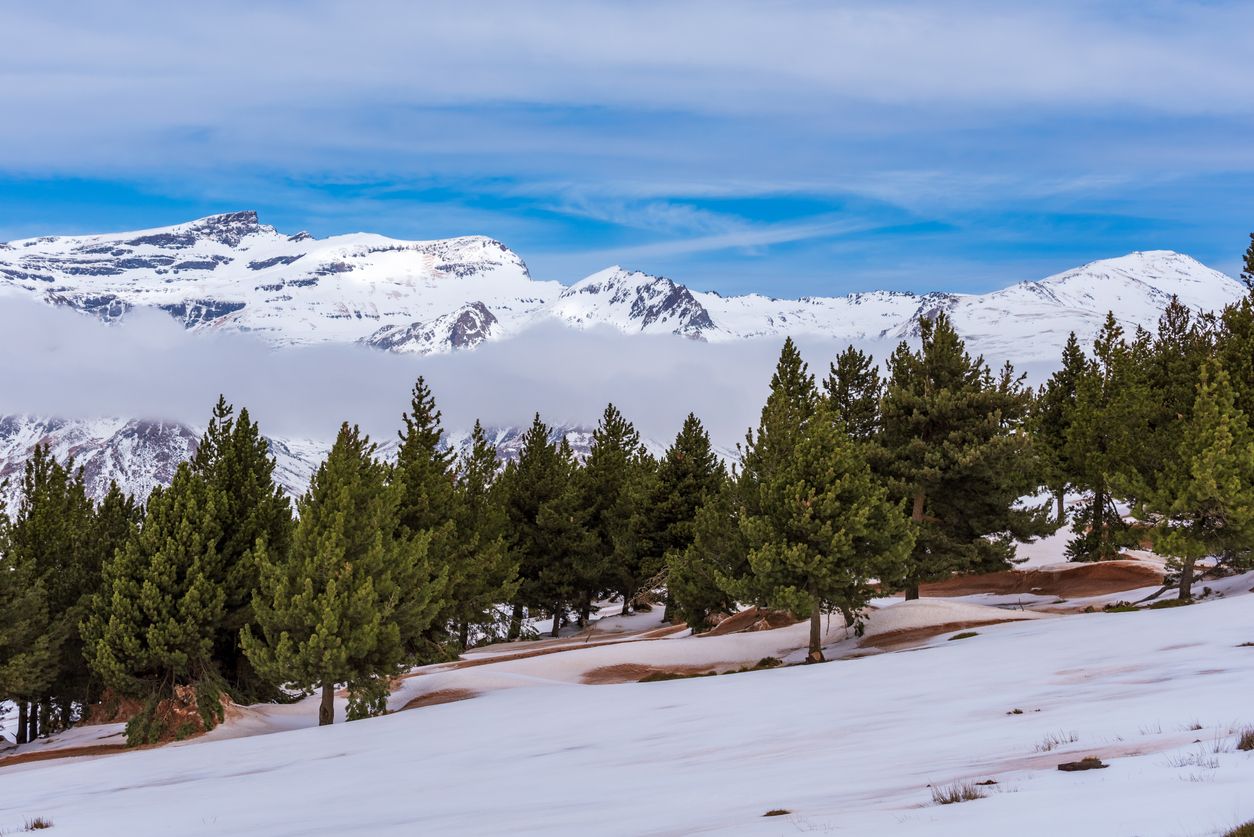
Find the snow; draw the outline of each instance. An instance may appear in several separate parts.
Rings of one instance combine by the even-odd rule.
[[[363,232],[331,237],[287,236],[258,221],[254,212],[209,217],[161,229],[103,235],[27,239],[0,246],[0,287],[90,312],[106,320],[118,319],[135,306],[161,306],[192,328],[252,332],[278,345],[359,341],[398,352],[439,353],[512,337],[541,322],[558,321],[579,328],[609,327],[630,334],[675,334],[711,342],[802,335],[890,345],[915,333],[919,316],[947,310],[972,351],[992,359],[1013,358],[1018,363],[1054,361],[1071,330],[1088,344],[1111,309],[1126,328],[1153,327],[1172,294],[1194,310],[1216,310],[1244,295],[1242,284],[1178,252],[1148,251],[1097,261],[1035,282],[1024,282],[987,294],[868,292],[845,296],[779,299],[753,294],[730,297],[692,290],[673,280],[613,266],[569,286],[532,279],[520,255],[482,235],[431,241],[403,241]]]
[[[591,632],[589,642],[618,637],[609,645],[421,674],[404,682],[397,699],[437,685],[478,691],[477,697],[328,728],[311,728],[312,704],[247,709],[205,739],[121,755],[36,762],[0,769],[0,830],[15,830],[30,816],[51,818],[60,834],[556,834],[790,834],[799,832],[993,835],[1039,833],[1174,835],[1212,834],[1254,817],[1254,754],[1233,749],[1237,727],[1254,723],[1248,700],[1254,676],[1254,627],[1250,574],[1223,583],[1224,597],[1170,610],[1046,617],[1028,612],[1012,623],[979,626],[976,636],[953,643],[944,633],[906,652],[849,655],[832,663],[664,682],[584,686],[581,675],[599,666],[624,662],[726,664],[801,647],[805,626],[721,637],[633,640],[656,623],[654,614],[611,618]],[[888,605],[874,612],[867,633],[1012,613],[962,602],[926,600]],[[996,779],[986,798],[954,805],[934,806],[928,785]],[[1062,774],[1057,763],[1096,754],[1111,766],[1105,770]],[[853,642],[834,627],[828,634],[833,653]],[[761,815],[778,807],[793,813],[775,819]]]

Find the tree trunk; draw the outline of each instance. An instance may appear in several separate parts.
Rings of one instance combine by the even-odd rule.
[[[825,662],[825,658],[822,652],[821,635],[821,611],[817,598],[812,607],[810,619],[809,653],[806,659],[807,663]]]
[[[521,633],[523,614],[523,606],[519,603],[514,604],[506,641],[512,641],[516,640],[520,637]]]
[[[1187,558],[1182,561],[1179,586],[1179,599],[1185,601],[1191,600],[1192,597],[1191,590],[1193,583],[1195,558]]]
[[[38,706],[36,701],[32,700],[30,704],[28,719],[27,739],[28,743],[32,743],[37,739],[39,734],[38,714]]]
[[[911,520],[920,525],[924,520],[924,516],[925,494],[921,491],[915,493],[913,501]],[[918,599],[920,595],[919,587],[919,583],[917,579],[912,579],[908,585],[905,592],[905,600],[912,600]]]
[[[580,627],[586,629],[590,626],[591,601],[585,600],[581,608],[580,615]]]
[[[321,701],[319,709],[319,726],[333,724],[334,718],[334,699],[335,683],[324,683],[321,690]]]
[[[664,602],[664,607],[663,616],[661,621],[665,624],[670,624],[672,621],[672,599],[668,589]],[[696,632],[694,628],[694,633]]]
[[[1096,555],[1091,555],[1090,558],[1105,559],[1107,535],[1105,529],[1105,493],[1104,484],[1100,479],[1094,490],[1092,521],[1093,531],[1096,537]]]
[[[458,630],[458,637],[459,647],[462,652],[467,650],[469,638],[469,623],[466,621],[461,621]]]
[[[553,609],[553,620],[551,632],[551,637],[555,638],[559,636],[562,614],[562,609],[560,605],[555,605]]]
[[[45,697],[40,702],[39,711],[40,717],[39,721],[40,727],[40,735],[45,736],[50,734],[52,730],[51,718],[52,720],[51,703],[50,698]]]
[[[28,703],[24,700],[18,700],[18,721],[15,736],[15,744],[20,745],[27,743],[28,723]]]
[[[1056,494],[1056,523],[1058,527],[1062,527],[1066,521],[1066,517],[1064,503],[1064,490],[1060,489]]]
[[[73,704],[71,700],[66,700],[61,707],[61,726],[62,730],[71,728],[72,722],[72,714]]]
[[[623,604],[621,612],[621,616],[628,616],[629,614],[630,598],[628,594],[624,593]]]

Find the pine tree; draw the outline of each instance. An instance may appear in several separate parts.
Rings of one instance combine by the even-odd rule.
[[[350,719],[384,711],[388,680],[412,660],[420,637],[441,610],[446,577],[433,575],[426,559],[427,534],[414,535],[398,523],[399,492],[386,482],[387,467],[375,458],[375,446],[354,427],[343,425],[326,460],[321,464],[297,507],[298,521],[287,556],[273,556],[259,550],[260,588],[253,601],[259,632],[246,625],[242,635],[243,647],[255,668],[277,682],[290,683],[310,693],[321,690],[319,725],[333,723],[335,684],[348,684]]]
[[[24,576],[23,586],[41,588],[48,617],[34,616],[35,621],[44,623],[48,646],[54,655],[48,681],[41,694],[31,696],[29,739],[72,724],[75,710],[92,699],[90,673],[85,662],[78,623],[83,618],[90,595],[100,586],[99,554],[92,548],[93,508],[86,495],[81,469],[76,469],[72,462],[58,463],[47,446],[37,445],[25,465],[18,509],[8,528],[8,561]]]
[[[1041,513],[1017,508],[1017,499],[1033,490],[1035,479],[1029,438],[1023,427],[1030,396],[1008,363],[995,378],[981,357],[971,358],[944,312],[933,321],[920,319],[921,349],[913,352],[903,341],[889,360],[890,375],[882,405],[883,430],[876,463],[890,479],[894,497],[907,499],[917,533],[906,583],[906,598],[918,598],[920,582],[942,578],[954,573],[988,571],[1005,567],[1013,554],[1012,540],[1043,532]]]
[[[1071,487],[1079,466],[1068,457],[1067,433],[1073,421],[1079,381],[1085,370],[1086,359],[1074,332],[1071,332],[1063,349],[1060,366],[1042,387],[1033,405],[1032,428],[1038,443],[1035,447],[1042,464],[1045,484],[1056,500],[1056,524],[1061,527],[1066,521],[1064,503],[1066,491]]]
[[[458,464],[456,509],[458,513],[457,528],[459,545],[456,562],[461,568],[459,589],[450,596],[456,608],[454,618],[457,628],[459,649],[466,650],[472,630],[487,638],[495,638],[496,631],[495,605],[512,600],[518,594],[517,567],[507,549],[505,540],[506,516],[498,484],[500,465],[495,446],[489,441],[481,424],[476,420],[471,436],[471,445]]]
[[[1237,409],[1227,373],[1210,363],[1201,369],[1191,416],[1179,436],[1177,452],[1163,478],[1141,506],[1142,515],[1152,515],[1159,519],[1154,531],[1154,550],[1170,557],[1179,571],[1179,599],[1190,600],[1196,562],[1207,555],[1235,556],[1239,565],[1248,566],[1254,554],[1254,436],[1246,416]]]
[[[761,601],[810,620],[809,662],[822,661],[821,624],[822,614],[837,611],[860,632],[862,611],[876,591],[871,585],[872,578],[885,583],[905,577],[914,537],[910,525],[899,506],[889,501],[885,487],[873,476],[861,446],[847,435],[839,419],[822,413],[807,424],[786,459],[757,485],[757,511],[741,517],[740,527],[746,539],[751,575],[738,585],[742,599]]]
[[[690,623],[695,632],[701,630],[705,615],[703,607],[696,604],[692,597],[705,597],[698,591],[676,593],[680,587],[691,588],[698,578],[712,583],[713,576],[697,566],[689,566],[687,552],[694,542],[697,513],[726,483],[727,475],[722,463],[712,448],[708,434],[697,417],[690,413],[657,467],[656,476],[649,487],[650,496],[644,507],[641,523],[640,551],[647,559],[640,575],[649,579],[665,569],[667,580],[667,602],[683,613],[701,619]],[[694,579],[687,583],[678,576],[687,571]],[[677,594],[691,597],[684,605],[679,605]],[[722,597],[715,590],[715,596],[721,601]]]
[[[138,744],[166,731],[150,727],[157,701],[171,697],[178,686],[195,686],[203,725],[210,728],[223,716],[219,698],[221,679],[214,657],[214,636],[224,617],[225,592],[221,582],[221,560],[216,548],[223,535],[219,528],[221,496],[193,472],[189,463],[182,463],[168,488],[155,488],[147,504],[143,521],[105,566],[101,588],[92,601],[91,614],[83,626],[87,660],[106,685],[125,695],[150,696],[149,710],[128,723],[128,741]]]
[[[15,552],[10,545],[9,520],[0,508],[0,701],[9,700],[17,704],[19,712],[14,740],[19,745],[28,742],[32,703],[37,706],[41,696],[48,694],[56,677],[60,641],[53,615],[48,606],[48,597],[34,563]]]
[[[448,656],[448,648],[454,641],[455,624],[459,604],[471,595],[476,584],[473,567],[465,563],[459,546],[465,545],[457,530],[456,462],[454,452],[443,445],[441,417],[432,392],[421,375],[413,386],[410,411],[402,414],[403,428],[398,432],[399,444],[396,462],[390,478],[400,491],[399,521],[411,535],[423,534],[428,540],[428,558],[447,573],[449,589],[444,600],[446,607],[432,622],[427,632],[425,657],[430,660]]]
[[[1236,408],[1248,416],[1254,415],[1254,287],[1251,292],[1237,302],[1226,306],[1221,315],[1215,338],[1215,356],[1229,376],[1233,390]]]
[[[1094,344],[1094,353],[1078,381],[1075,407],[1067,435],[1066,455],[1075,468],[1074,481],[1076,486],[1089,492],[1090,496],[1075,518],[1073,530],[1077,536],[1067,545],[1070,560],[1103,560],[1116,557],[1127,539],[1126,528],[1115,507],[1116,492],[1132,484],[1137,461],[1148,452],[1141,447],[1148,431],[1150,396],[1144,379],[1146,341],[1142,338],[1129,345],[1112,313],[1108,313],[1105,323]]]
[[[546,609],[554,611],[552,633],[556,636],[570,604],[579,593],[578,564],[591,548],[591,537],[586,525],[586,511],[580,507],[576,479],[578,466],[565,439],[556,444],[550,441],[551,431],[537,413],[523,438],[518,458],[507,467],[502,479],[508,527],[507,538],[509,552],[518,565],[520,583],[509,633],[510,640],[520,636],[524,609]]]
[[[866,441],[872,438],[878,430],[879,420],[879,404],[883,389],[878,367],[871,356],[849,346],[837,356],[836,361],[830,365],[829,375],[824,382],[824,394],[828,405],[844,426],[847,434],[855,440]]]
[[[692,524],[692,542],[683,550],[672,550],[667,553],[667,588],[675,618],[688,624],[695,634],[709,627],[710,617],[717,613],[733,613],[737,604],[736,590],[738,583],[749,575],[748,546],[739,524],[742,509],[738,487],[728,479],[696,510]]]
[[[1254,233],[1250,233],[1251,242],[1245,253],[1241,278],[1251,292],[1254,293]]]
[[[608,404],[593,435],[589,454],[579,473],[579,503],[586,516],[586,523],[590,536],[590,547],[582,556],[578,566],[578,590],[576,603],[581,625],[587,626],[592,603],[597,598],[612,591],[623,595],[625,609],[639,579],[640,563],[633,523],[637,520],[639,497],[636,487],[647,456],[634,427],[613,404]]]
[[[744,487],[743,500],[751,505],[755,500],[757,483],[770,477],[773,470],[786,460],[806,424],[814,414],[818,404],[818,395],[813,377],[790,336],[785,342],[770,383],[770,392],[761,413],[756,435],[750,429],[741,452],[741,474],[738,483]]]
[[[191,461],[192,472],[216,495],[214,528],[220,533],[215,549],[218,561],[215,580],[223,589],[224,598],[222,621],[214,628],[213,653],[217,669],[236,698],[244,703],[277,697],[277,684],[264,681],[252,668],[242,650],[239,639],[242,628],[253,623],[252,598],[259,584],[256,555],[260,543],[271,555],[280,555],[289,548],[293,523],[290,502],[274,478],[275,461],[257,423],[251,421],[248,410],[242,408],[237,418],[232,407],[220,395],[208,426]]]

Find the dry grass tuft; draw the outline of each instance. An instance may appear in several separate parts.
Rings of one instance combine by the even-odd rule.
[[[1067,732],[1060,731],[1060,732],[1047,734],[1042,741],[1035,746],[1035,752],[1049,752],[1062,746],[1068,744],[1078,742],[1078,735],[1075,731]]]
[[[1238,750],[1247,751],[1254,750],[1254,727],[1247,726],[1237,731],[1237,741],[1236,746]]]
[[[965,783],[956,783],[941,787],[932,787],[932,798],[934,803],[938,805],[948,805],[983,798],[988,794],[974,783],[967,782]]]
[[[28,832],[52,828],[53,824],[51,820],[41,817],[36,817],[26,821],[23,831]]]

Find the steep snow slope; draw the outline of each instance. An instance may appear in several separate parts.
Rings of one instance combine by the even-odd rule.
[[[533,666],[530,688],[501,688],[470,700],[416,709],[376,719],[227,740],[202,741],[93,759],[36,762],[0,769],[0,829],[15,831],[31,816],[50,819],[59,835],[131,835],[570,834],[633,835],[844,833],[981,837],[1013,834],[1148,835],[1214,834],[1254,817],[1254,754],[1234,749],[1235,731],[1249,719],[1248,694],[1254,686],[1254,651],[1237,644],[1254,637],[1254,615],[1247,595],[1187,607],[1125,614],[1096,613],[979,628],[977,636],[955,643],[940,637],[918,650],[721,677],[604,686],[578,685]],[[984,798],[945,807],[933,804],[930,786],[987,781]],[[1109,769],[1060,773],[1057,764],[1090,755],[1102,757]],[[709,641],[697,638],[655,641],[668,656]],[[747,634],[745,642],[763,644],[763,635]]]
[[[497,241],[477,236],[426,242],[401,241],[364,233],[317,239],[302,233],[288,237],[259,222],[255,212],[237,212],[158,229],[118,234],[27,239],[0,245],[0,282],[57,304],[70,306],[112,321],[138,305],[161,308],[191,327],[253,331],[278,344],[366,341],[382,329],[421,327],[476,302],[488,307],[502,327],[514,326],[561,290],[556,283],[532,281],[521,258]]]
[[[191,328],[252,331],[279,345],[357,341],[395,352],[429,353],[471,348],[485,341],[507,338],[534,324],[554,319],[579,328],[606,326],[628,333],[672,334],[712,341],[804,334],[851,340],[899,339],[915,332],[918,318],[946,309],[974,351],[1019,362],[1053,359],[1071,329],[1087,343],[1109,309],[1128,327],[1151,327],[1173,293],[1194,309],[1214,310],[1243,295],[1242,285],[1186,256],[1168,251],[1148,251],[1096,262],[1048,278],[981,295],[934,293],[922,295],[884,291],[791,300],[752,295],[729,297],[692,290],[672,280],[612,266],[570,286],[532,280],[521,258],[499,242],[475,236],[438,241],[401,241],[363,232],[318,240],[304,233],[286,236],[259,222],[255,212],[236,212],[154,230],[94,236],[34,238],[0,245],[0,286],[114,321],[138,305],[161,308]]]

